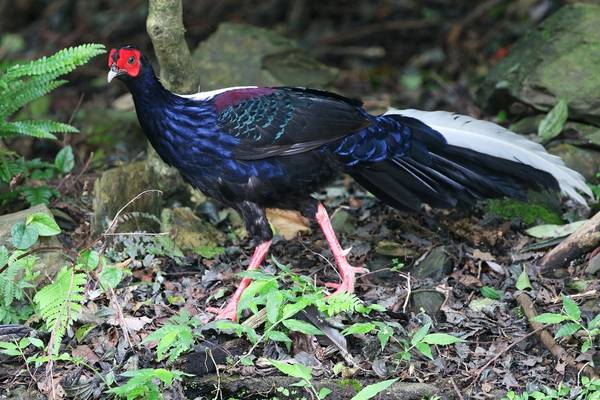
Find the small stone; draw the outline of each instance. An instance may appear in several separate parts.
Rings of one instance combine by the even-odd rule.
[[[424,279],[429,278],[436,282],[439,282],[452,272],[452,262],[447,252],[447,246],[439,246],[432,249],[413,269],[413,276],[418,279]]]
[[[600,272],[600,253],[597,254],[591,258],[586,268],[585,269],[586,274],[592,275],[598,273],[599,270]]]
[[[434,318],[437,316],[444,301],[444,295],[432,289],[433,290],[429,290],[417,291],[411,294],[411,298],[412,302],[411,304],[411,308],[413,312],[417,313],[423,310],[430,316]]]
[[[414,257],[417,253],[412,249],[406,247],[399,243],[391,241],[386,240],[382,240],[377,243],[375,250],[376,253],[382,255],[392,257]]]
[[[339,209],[332,215],[331,222],[335,232],[339,234],[354,234],[355,230],[356,219],[348,212],[344,210]]]

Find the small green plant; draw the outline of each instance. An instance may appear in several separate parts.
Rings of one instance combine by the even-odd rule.
[[[186,374],[177,370],[169,370],[161,368],[153,369],[146,369],[134,370],[124,372],[121,376],[129,378],[126,383],[121,386],[107,390],[107,393],[115,395],[120,398],[125,398],[128,400],[140,399],[149,400],[156,400],[163,399],[161,387],[169,388],[173,385],[174,381],[181,380]]]
[[[327,388],[321,388],[318,392],[312,383],[312,369],[308,367],[298,363],[289,364],[281,361],[273,360],[269,360],[270,363],[281,372],[288,376],[299,379],[301,380],[291,386],[303,387],[308,390],[319,400],[325,399],[331,392],[331,390]]]
[[[495,289],[495,288],[488,286],[484,286],[480,289],[480,293],[486,298],[496,300],[500,300],[502,297],[502,293]]]
[[[51,216],[43,213],[35,213],[28,216],[25,220],[17,222],[12,226],[11,233],[12,244],[16,249],[10,253],[5,246],[0,246],[0,323],[17,323],[27,319],[33,312],[32,302],[29,298],[26,290],[33,287],[32,283],[39,273],[33,271],[38,259],[33,255],[27,255],[26,251],[34,245],[40,236],[53,236],[59,234],[61,230]]]
[[[31,345],[41,350],[44,346],[43,342],[40,339],[32,337],[22,337],[19,341],[7,342],[0,341],[0,353],[10,356],[19,356],[26,360],[27,360],[25,353],[26,349]]]
[[[52,334],[49,346],[51,354],[58,354],[58,350],[63,336],[77,318],[78,313],[81,309],[84,298],[83,293],[87,279],[85,274],[76,272],[75,267],[63,267],[52,283],[46,286],[36,293],[33,300],[36,304],[39,315],[45,322],[46,327]]]
[[[57,192],[40,183],[52,178],[55,173],[68,173],[73,167],[73,156],[71,148],[65,148],[58,153],[53,164],[37,160],[26,161],[17,154],[4,146],[1,140],[12,136],[26,135],[46,139],[56,139],[55,133],[77,133],[77,129],[67,124],[51,120],[14,120],[15,114],[22,108],[68,82],[57,78],[70,72],[89,61],[93,57],[105,52],[103,44],[85,44],[80,46],[64,49],[49,57],[45,57],[23,64],[13,64],[0,73],[0,183],[8,184],[19,174],[26,182],[16,190],[10,190],[2,195],[2,200],[9,201],[20,195],[31,204],[47,203]]]
[[[596,315],[586,326],[581,317],[581,312],[576,302],[569,297],[562,295],[563,302],[561,312],[559,313],[544,313],[537,316],[532,320],[543,324],[560,325],[560,328],[556,331],[555,338],[559,338],[569,336],[575,336],[579,332],[584,338],[581,347],[581,352],[586,352],[591,348],[594,340],[600,333],[600,314]]]
[[[294,316],[309,306],[314,306],[321,312],[331,316],[343,313],[352,313],[356,312],[366,316],[373,311],[383,311],[383,307],[376,304],[366,306],[355,294],[345,293],[337,294],[327,297],[322,289],[316,287],[308,277],[298,275],[292,272],[288,266],[281,264],[273,257],[273,262],[281,271],[276,275],[258,271],[246,271],[240,275],[250,277],[253,281],[244,292],[238,304],[238,318],[244,310],[250,310],[254,315],[264,308],[267,318],[263,334],[259,335],[254,328],[229,321],[217,321],[207,326],[233,333],[239,336],[245,335],[255,346],[264,340],[270,340],[282,343],[289,348],[292,342],[288,334],[291,330],[309,335],[318,335],[323,333],[319,329],[310,323],[294,318]],[[287,281],[285,285],[281,284],[283,280]],[[247,358],[248,354],[242,358]]]
[[[368,385],[362,389],[354,396],[353,396],[351,400],[368,400],[373,398],[385,390],[398,380],[398,378],[391,379],[382,381],[372,384]]]
[[[410,361],[412,358],[411,351],[415,349],[428,358],[433,360],[431,345],[435,345],[444,346],[453,344],[464,341],[462,339],[445,333],[428,333],[431,327],[431,323],[426,323],[414,333],[410,339],[410,342],[404,339],[398,339],[404,349],[396,355],[399,361]]]
[[[200,321],[196,317],[191,317],[187,311],[183,310],[180,315],[174,316],[167,323],[144,339],[142,343],[154,342],[158,343],[157,350],[157,362],[167,358],[169,363],[173,362],[183,353],[192,349],[195,343],[195,339],[193,329],[200,325]]]
[[[580,380],[580,387],[576,388],[570,388],[562,382],[555,388],[544,386],[538,390],[531,392],[527,391],[520,393],[520,394],[514,391],[509,391],[501,400],[565,400],[569,399],[580,400],[600,400],[600,379],[593,380],[583,375]]]
[[[405,266],[405,264],[401,259],[397,258],[393,258],[391,261],[392,265],[390,269],[391,271],[396,272],[400,272]]]

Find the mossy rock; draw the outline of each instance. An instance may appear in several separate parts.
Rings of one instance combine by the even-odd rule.
[[[598,182],[596,175],[600,170],[600,152],[590,149],[580,147],[569,144],[563,143],[548,148],[548,152],[559,156],[564,160],[566,165],[579,172],[590,182]]]
[[[320,63],[310,56],[293,41],[277,34],[269,30],[248,25],[232,23],[221,23],[214,34],[205,41],[201,43],[193,55],[200,77],[200,83],[202,90],[211,90],[229,86],[247,85],[268,86],[279,86],[283,85],[317,87],[324,87],[331,83],[337,76],[337,70]]]
[[[513,199],[489,199],[486,204],[486,211],[503,219],[507,220],[520,219],[525,225],[533,225],[538,223],[555,224],[562,224],[563,221],[559,213],[550,208],[546,204],[530,202],[524,202]]]
[[[152,189],[157,189],[156,176],[152,170],[148,168],[145,162],[136,162],[104,171],[96,181],[94,187],[94,198],[93,202],[94,214],[92,218],[92,233],[97,234],[102,233],[121,208],[140,193]],[[159,193],[151,192],[140,197],[126,208],[121,215],[116,231],[121,232],[144,231],[155,232],[159,227],[159,218],[161,201]]]
[[[487,109],[494,112],[506,107],[510,102],[517,100],[528,104],[542,111],[547,111],[555,105],[559,99],[565,99],[569,106],[570,117],[600,125],[600,58],[600,5],[575,3],[566,5],[545,20],[536,28],[531,30],[511,47],[510,54],[495,66],[488,75],[478,94],[478,100]]]
[[[170,209],[163,209],[161,215],[161,231],[168,232],[171,238],[179,248],[185,252],[190,252],[202,247],[215,247],[223,244],[225,240],[224,234],[211,224],[197,216],[190,208],[184,207]]]

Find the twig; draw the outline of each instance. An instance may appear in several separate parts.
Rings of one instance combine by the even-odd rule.
[[[504,354],[518,344],[522,342],[545,328],[540,327],[520,338],[511,344],[501,351],[499,352],[481,367],[476,371],[475,375],[472,380],[472,384],[476,381],[486,368],[494,362]]]
[[[464,400],[464,399],[454,380],[453,378],[450,378],[450,382],[452,385],[455,392],[457,396],[460,400]]]
[[[144,195],[148,193],[154,192],[162,195],[163,192],[161,190],[153,189],[149,189],[140,193],[127,202],[123,207],[121,207],[115,215],[113,219],[103,234],[105,236],[116,228],[120,214],[131,204]]]
[[[575,369],[584,371],[588,376],[596,378],[597,375],[593,368],[588,365],[578,363],[563,347],[559,345],[541,323],[532,320],[537,316],[534,305],[530,297],[527,294],[523,293],[517,297],[517,301],[521,306],[525,315],[526,315],[532,328],[534,328],[534,333],[539,333],[540,342],[559,360],[564,360],[567,365]]]
[[[410,272],[406,274],[405,277],[407,281],[407,292],[405,300],[403,304],[403,313],[407,314],[406,313],[406,310],[408,306],[410,297],[412,292],[411,285],[411,279]],[[400,274],[403,275],[404,277],[404,274]]]
[[[115,293],[112,287],[108,287],[109,291],[110,291],[111,301],[114,305],[117,315],[117,319],[119,320],[123,334],[131,349],[135,348],[134,347],[131,341],[127,325],[121,308],[119,304]]]
[[[120,214],[131,204],[139,198],[144,195],[153,192],[162,195],[163,192],[161,190],[153,189],[149,189],[140,193],[126,203],[122,208],[118,210],[114,217],[105,231],[82,250],[86,250],[91,248],[97,243],[104,237],[110,236],[111,231],[112,231],[116,228]]]
[[[215,372],[217,376],[217,384],[216,393],[214,399],[215,400],[217,400],[219,396],[220,397],[223,398],[221,388],[221,378],[219,368],[213,356],[212,351],[211,349],[206,349],[214,366],[215,366]]]

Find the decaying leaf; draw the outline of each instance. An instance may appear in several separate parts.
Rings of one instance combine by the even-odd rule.
[[[290,240],[296,237],[299,232],[306,232],[310,231],[308,218],[306,218],[296,211],[268,208],[266,211],[268,220],[276,230],[276,232],[283,236],[286,240]]]
[[[535,226],[526,230],[526,233],[529,235],[539,239],[551,239],[565,237],[571,234],[588,221],[587,220],[583,220],[564,225],[560,225],[546,224]]]

